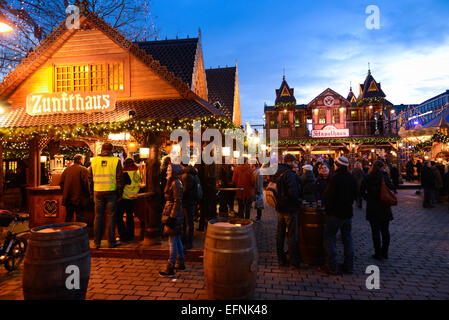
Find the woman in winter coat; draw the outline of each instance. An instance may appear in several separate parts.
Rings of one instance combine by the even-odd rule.
[[[162,216],[162,220],[164,224],[164,234],[169,235],[170,255],[166,269],[158,273],[162,276],[174,276],[174,270],[185,270],[185,263],[182,243],[181,239],[184,217],[182,205],[183,190],[182,183],[180,179],[183,169],[180,165],[170,164],[167,169],[167,183],[164,192],[166,201]]]
[[[329,183],[330,179],[330,170],[327,164],[325,163],[321,163],[318,169],[318,177],[316,185],[316,199],[322,201],[322,204],[325,204],[327,187]]]
[[[257,211],[257,215],[256,222],[260,222],[262,213],[262,211],[264,208],[263,187],[263,178],[259,164],[251,164],[251,167],[253,170],[254,175],[255,179],[255,195],[254,206]]]
[[[362,203],[361,186],[365,175],[363,169],[362,165],[360,162],[356,162],[352,171],[353,172],[351,172],[356,181],[357,185],[357,196],[356,201],[359,208],[362,208]]]
[[[393,219],[391,207],[382,203],[380,199],[382,180],[385,180],[386,186],[393,191],[393,186],[388,176],[383,169],[385,165],[383,161],[377,160],[362,183],[362,193],[367,201],[366,214],[366,218],[371,225],[372,235],[375,253],[372,257],[377,260],[387,259],[390,241],[389,224]]]
[[[232,182],[237,188],[243,188],[243,191],[237,191],[236,196],[238,203],[238,217],[246,219],[250,219],[250,214],[251,206],[255,193],[255,177],[248,163],[247,157],[244,159],[245,163],[237,166],[234,172]]]
[[[316,179],[313,173],[313,167],[310,165],[306,165],[302,167],[303,169],[303,175],[301,176],[299,181],[300,181],[302,193],[302,197],[301,198],[305,201],[310,202],[314,202],[317,200],[316,197]]]

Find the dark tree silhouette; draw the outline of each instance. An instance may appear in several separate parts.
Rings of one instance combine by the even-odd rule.
[[[0,17],[15,29],[12,33],[0,34],[0,80],[5,76],[44,39],[62,21],[67,17],[66,8],[70,5],[84,6],[90,11],[95,13],[116,28],[128,38],[134,41],[156,38],[158,31],[154,23],[150,4],[151,0],[54,0],[0,0]]]

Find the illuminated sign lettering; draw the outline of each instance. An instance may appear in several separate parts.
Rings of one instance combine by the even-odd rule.
[[[349,129],[337,129],[336,127],[332,126],[327,126],[320,130],[312,130],[312,137],[317,138],[337,137],[348,137],[349,135]]]
[[[74,92],[68,93],[64,92],[60,93],[34,93],[27,96],[26,109],[27,113],[32,116],[58,114],[85,113],[89,113],[113,111],[115,110],[116,98],[116,93],[113,91],[109,91],[105,92]]]

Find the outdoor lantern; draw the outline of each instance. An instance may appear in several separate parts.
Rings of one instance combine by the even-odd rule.
[[[399,147],[402,148],[403,147],[403,143],[399,143]]]
[[[139,151],[139,157],[142,159],[148,159],[149,157],[150,149],[148,148],[140,148]]]
[[[373,109],[373,106],[371,105],[370,104],[369,109]]]
[[[306,148],[309,150],[311,146],[309,145],[311,144],[306,144]]]
[[[222,155],[225,157],[229,157],[231,155],[231,151],[230,147],[223,147],[222,150]]]
[[[40,159],[41,164],[42,163],[46,163],[47,161],[47,156],[41,156]]]
[[[287,111],[287,109],[284,109],[284,113],[288,112]]]
[[[128,144],[127,143],[128,151],[132,153],[137,151],[137,144],[134,142],[130,142]]]
[[[178,144],[176,144],[172,146],[172,153],[178,155],[179,155],[179,154],[181,150],[181,146]]]
[[[345,110],[344,106],[343,108],[342,106],[339,110],[340,112],[344,112]]]
[[[318,109],[314,109],[314,114],[317,115],[318,115],[319,110]]]
[[[371,152],[374,153],[375,151],[375,149],[372,149]]]

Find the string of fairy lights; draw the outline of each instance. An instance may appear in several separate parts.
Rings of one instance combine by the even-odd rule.
[[[432,146],[434,142],[443,143],[449,143],[449,136],[446,135],[440,132],[438,132],[433,135],[429,141],[426,141],[418,144],[414,146],[411,150],[412,152],[416,152],[417,153],[423,151],[424,151]]]
[[[321,139],[304,139],[284,140],[280,140],[278,143],[279,146],[290,145],[304,145],[308,144],[312,145],[325,144],[346,143],[367,144],[380,144],[395,143],[402,139],[399,137],[365,137],[363,138],[343,138]]]
[[[50,125],[21,128],[0,128],[0,138],[2,139],[3,155],[3,160],[14,159],[24,159],[29,157],[29,146],[27,141],[37,138],[52,136],[55,141],[63,141],[89,137],[105,139],[111,134],[127,132],[141,135],[152,134],[157,134],[161,135],[169,133],[176,129],[184,129],[190,132],[194,129],[193,125],[194,121],[201,121],[201,127],[206,128],[217,129],[222,132],[227,129],[235,130],[240,128],[227,118],[222,117],[204,116],[204,117],[167,120],[156,120],[152,119],[144,120],[131,120],[118,122],[68,125]],[[71,157],[78,153],[85,154],[89,153],[89,148],[85,147],[61,146],[60,152]],[[48,151],[44,149],[41,155],[47,155]]]
[[[82,137],[88,137],[105,138],[110,134],[126,132],[144,134],[153,133],[169,133],[176,129],[184,129],[189,131],[193,130],[193,120],[201,121],[202,127],[217,129],[221,131],[228,129],[238,129],[231,120],[222,117],[218,118],[211,116],[196,118],[189,118],[169,120],[152,119],[144,120],[131,120],[107,123],[78,124],[74,125],[53,125],[37,126],[22,128],[0,128],[0,138],[12,141],[27,141],[31,139],[48,136],[52,136],[56,140],[70,140]]]

